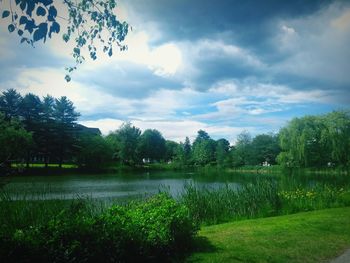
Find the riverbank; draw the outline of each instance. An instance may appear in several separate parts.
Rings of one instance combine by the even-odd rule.
[[[225,173],[253,174],[274,175],[281,175],[279,174],[290,175],[306,174],[315,175],[337,175],[346,176],[350,175],[350,172],[348,168],[332,167],[308,168],[286,168],[278,165],[266,166],[246,166],[230,168],[213,165],[202,166],[190,165],[182,165],[178,163],[154,163],[150,164],[145,164],[132,166],[119,164],[109,164],[104,167],[96,168],[79,167],[77,164],[64,164],[60,168],[58,164],[51,164],[47,167],[43,164],[30,164],[28,168],[22,164],[12,164],[11,169],[7,171],[7,174],[18,175],[16,174],[27,175],[37,175],[64,174],[73,172],[74,173],[107,173],[141,171],[194,171],[204,173],[215,171],[221,171]],[[2,174],[0,169],[0,175],[6,175]]]
[[[197,251],[188,258],[186,262],[322,262],[326,262],[342,254],[346,249],[350,247],[350,207],[342,208],[328,209],[283,216],[240,221],[204,227],[200,230],[197,242]]]

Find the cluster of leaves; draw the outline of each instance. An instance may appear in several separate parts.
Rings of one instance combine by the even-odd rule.
[[[16,7],[12,5],[13,1],[11,0],[9,2],[10,10],[4,10],[2,13],[2,18],[10,17],[11,20],[8,26],[9,33],[16,32],[21,38],[21,43],[26,42],[32,45],[37,41],[41,40],[46,41],[47,37],[51,38],[52,33],[60,33],[60,24],[56,21],[57,15],[57,9],[53,4],[53,0],[14,0]],[[43,22],[38,22],[33,18],[37,18]]]
[[[61,16],[67,14],[59,14],[53,0],[13,0],[8,0],[9,4],[9,10],[5,9],[2,13],[2,18],[6,19],[10,18],[8,29],[10,33],[15,32],[19,35],[21,43],[25,42],[32,45],[37,41],[43,40],[44,42],[51,37],[53,33],[59,33],[61,29],[61,22],[57,19],[66,20],[67,24],[67,29],[63,36],[63,40],[66,42],[73,38],[75,42],[72,55],[76,63],[75,67],[66,67],[68,73],[65,78],[67,81],[71,81],[70,73],[76,69],[77,65],[82,63],[85,59],[81,48],[88,47],[89,55],[94,61],[97,57],[96,41],[102,45],[102,50],[111,57],[113,53],[113,44],[116,44],[120,51],[126,50],[127,46],[122,44],[129,30],[129,25],[124,21],[120,21],[115,14],[115,10],[117,6],[117,0],[106,0],[102,1],[96,0],[85,0],[79,1],[67,0],[63,0],[63,4],[67,8],[68,18]]]
[[[193,224],[186,207],[179,204],[167,194],[161,193],[142,203],[134,203],[127,206],[116,205],[99,215],[94,215],[85,210],[83,202],[76,202],[67,210],[63,210],[60,214],[41,225],[34,226],[10,232],[3,228],[1,232],[0,257],[7,262],[136,262],[155,262],[168,259],[184,249],[190,244],[198,228]]]

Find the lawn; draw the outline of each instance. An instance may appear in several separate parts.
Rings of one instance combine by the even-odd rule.
[[[199,234],[197,251],[188,258],[186,262],[323,262],[338,256],[348,248],[350,248],[350,207],[307,212],[290,215],[258,219],[251,220],[239,221],[206,227],[203,227]]]

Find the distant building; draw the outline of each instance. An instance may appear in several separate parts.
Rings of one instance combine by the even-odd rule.
[[[87,127],[83,125],[79,124],[76,124],[76,128],[77,128],[79,132],[91,135],[100,135],[102,134],[99,128],[93,128]]]

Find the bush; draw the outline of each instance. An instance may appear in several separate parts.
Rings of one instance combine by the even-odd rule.
[[[186,207],[179,204],[167,194],[161,193],[142,203],[134,202],[126,206],[115,205],[98,215],[93,215],[87,211],[83,202],[76,202],[56,216],[43,224],[15,230],[11,233],[5,230],[0,231],[0,261],[5,262],[133,262],[137,261],[148,262],[166,260],[177,253],[182,252],[190,245],[198,228],[193,222]]]

